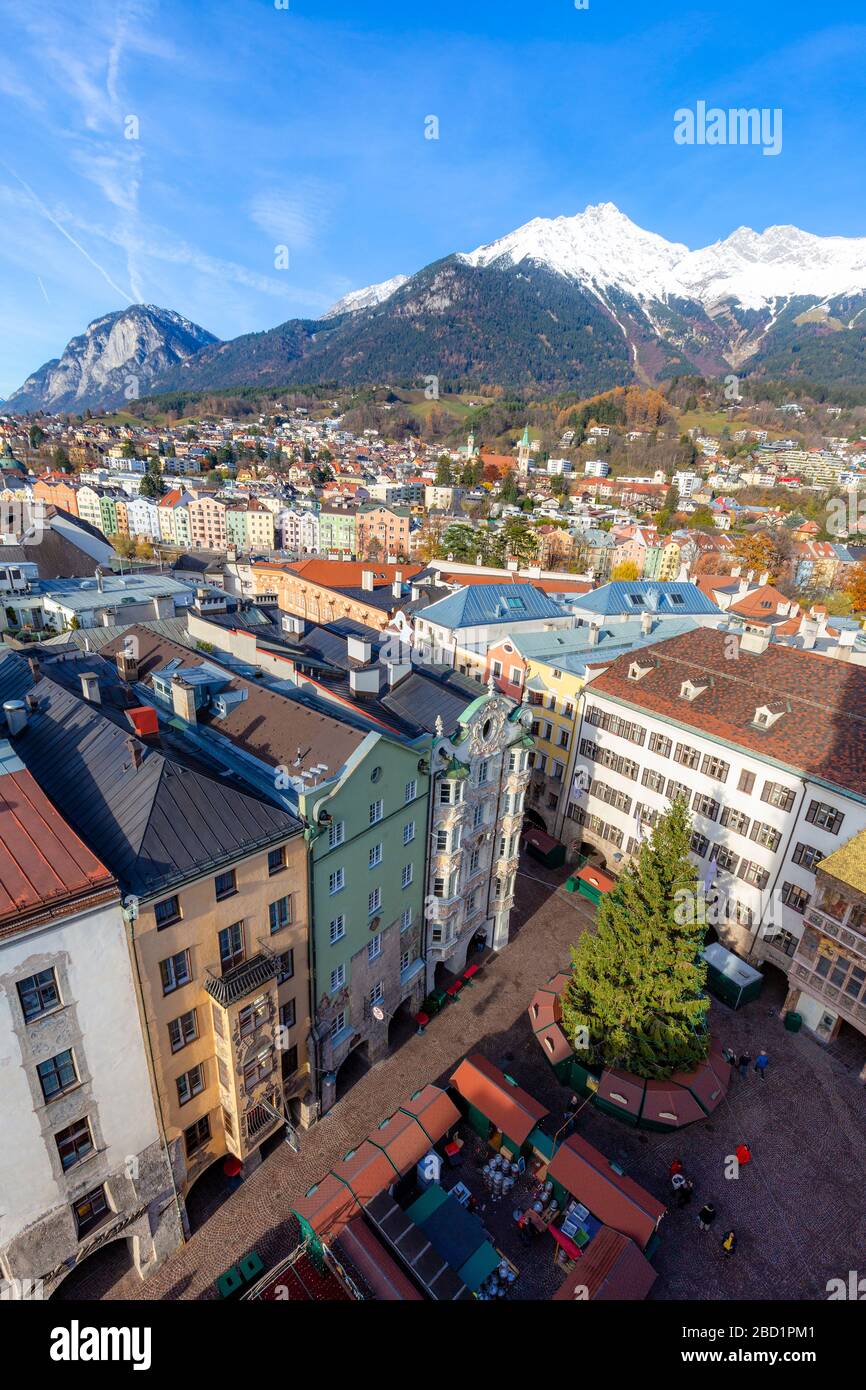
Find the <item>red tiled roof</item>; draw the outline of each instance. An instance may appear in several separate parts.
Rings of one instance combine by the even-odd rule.
[[[363,571],[373,571],[375,588],[393,585],[397,570],[401,573],[403,579],[408,581],[421,572],[424,567],[416,563],[399,563],[335,561],[312,559],[290,564],[283,564],[275,562],[261,562],[256,569],[271,569],[294,573],[312,583],[335,589],[361,587]]]
[[[738,645],[736,660],[729,658],[731,634],[713,629],[698,629],[652,646],[653,667],[638,681],[628,679],[631,657],[621,657],[593,681],[591,695],[607,694],[634,708],[664,717],[737,747],[862,795],[866,752],[866,669],[816,654],[771,644],[763,653],[752,653]],[[754,711],[776,697],[790,710],[767,729],[753,728]],[[706,688],[690,702],[679,695],[684,680],[711,676]]]
[[[639,1301],[647,1296],[658,1275],[632,1239],[604,1225],[597,1233],[554,1297],[554,1301],[575,1301],[577,1286],[585,1287],[587,1300]]]
[[[549,1176],[585,1205],[598,1220],[635,1240],[643,1250],[666,1211],[666,1207],[632,1179],[615,1172],[606,1157],[580,1136],[572,1134],[557,1150],[548,1168]]]
[[[26,927],[29,920],[69,907],[99,891],[110,892],[116,883],[109,871],[86,847],[47,798],[28,771],[8,772],[0,777],[0,933]]]
[[[466,1101],[477,1109],[511,1140],[521,1145],[538,1123],[550,1112],[521,1088],[511,1084],[500,1070],[480,1053],[474,1053],[461,1062],[451,1077],[451,1084]]]

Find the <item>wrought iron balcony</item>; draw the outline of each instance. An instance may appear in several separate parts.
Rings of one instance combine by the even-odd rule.
[[[260,990],[278,975],[277,959],[269,953],[259,952],[222,973],[217,966],[206,967],[205,989],[214,1000],[224,1008],[228,1008],[239,1000]]]

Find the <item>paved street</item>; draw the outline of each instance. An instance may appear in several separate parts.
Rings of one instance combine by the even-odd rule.
[[[770,971],[763,997],[738,1015],[714,1003],[714,1029],[724,1043],[753,1053],[766,1046],[772,1060],[767,1080],[733,1078],[728,1102],[708,1120],[674,1135],[637,1132],[586,1107],[580,1117],[578,1131],[665,1201],[670,1161],[678,1155],[695,1183],[695,1201],[684,1211],[671,1211],[663,1222],[654,1298],[803,1299],[824,1297],[827,1279],[866,1269],[866,1237],[860,1156],[866,1139],[866,1092],[857,1079],[858,1055],[830,1054],[804,1034],[786,1034],[777,1013],[784,995],[781,977]],[[569,943],[593,919],[590,907],[558,886],[562,880],[526,860],[518,881],[515,926],[510,947],[485,970],[476,985],[435,1019],[422,1037],[413,1036],[400,1050],[364,1076],[324,1120],[301,1139],[300,1157],[281,1143],[239,1189],[209,1216],[183,1249],[144,1285],[132,1271],[122,1272],[107,1292],[83,1271],[74,1277],[78,1295],[172,1299],[214,1297],[215,1277],[251,1248],[272,1264],[292,1246],[291,1203],[414,1090],[429,1080],[444,1081],[465,1052],[480,1049],[559,1115],[569,1096],[556,1082],[530,1032],[525,1008],[535,987],[567,963]],[[753,1161],[735,1181],[724,1178],[724,1160],[743,1139],[752,1147]],[[719,1213],[712,1235],[702,1235],[696,1223],[697,1209],[709,1198]],[[723,1260],[718,1244],[727,1226],[735,1227],[741,1244],[733,1260]]]

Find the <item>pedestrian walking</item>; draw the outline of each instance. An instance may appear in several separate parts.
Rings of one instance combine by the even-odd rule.
[[[698,1223],[702,1231],[705,1233],[709,1231],[716,1216],[716,1212],[714,1206],[708,1202],[703,1206],[698,1214]]]
[[[737,1056],[733,1049],[729,1047],[724,1049],[722,1054],[724,1059],[731,1067],[735,1067],[737,1063]]]
[[[741,1077],[746,1078],[749,1065],[752,1059],[749,1053],[746,1052],[740,1055],[738,1064]]]
[[[694,1182],[690,1179],[686,1179],[684,1184],[677,1194],[679,1207],[684,1207],[688,1205],[692,1199],[694,1188]]]
[[[766,1051],[762,1049],[759,1053],[755,1061],[754,1067],[754,1071],[759,1075],[762,1080],[765,1079],[766,1070],[769,1064],[769,1057]]]
[[[743,1142],[736,1147],[735,1152],[740,1168],[751,1162],[752,1157],[750,1149],[747,1143]]]
[[[671,1188],[675,1197],[681,1191],[685,1184],[686,1180],[682,1173],[676,1173],[671,1176],[670,1181]]]
[[[729,1257],[735,1253],[737,1242],[736,1234],[733,1230],[729,1230],[724,1236],[721,1243],[723,1255]]]
[[[675,1158],[672,1162],[669,1169],[669,1175],[672,1180],[675,1175],[683,1173],[683,1165],[680,1158]]]

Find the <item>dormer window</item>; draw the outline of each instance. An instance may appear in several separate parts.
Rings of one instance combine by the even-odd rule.
[[[641,679],[653,669],[652,664],[643,665],[638,661],[633,661],[630,665],[628,672],[628,680],[637,681]]]
[[[690,678],[681,683],[680,694],[680,698],[690,701],[693,701],[708,688],[706,683],[702,684],[696,684]]]
[[[785,708],[776,704],[770,705],[765,704],[756,708],[754,714],[752,721],[753,726],[762,729],[769,729],[774,725],[784,712]]]

